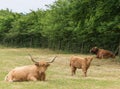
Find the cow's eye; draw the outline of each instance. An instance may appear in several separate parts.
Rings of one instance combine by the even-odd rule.
[[[35,63],[36,66],[40,66],[39,63]]]
[[[50,64],[46,64],[47,67],[51,65]]]

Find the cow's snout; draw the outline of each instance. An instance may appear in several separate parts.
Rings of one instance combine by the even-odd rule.
[[[40,74],[45,73],[46,68],[42,67],[44,68],[41,68],[39,72]]]

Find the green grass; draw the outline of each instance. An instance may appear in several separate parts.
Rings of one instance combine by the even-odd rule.
[[[84,57],[87,56],[91,56],[89,55],[71,54],[64,54],[57,52],[52,51],[48,49],[41,49],[23,48],[17,48],[19,49],[13,48],[0,48],[0,89],[120,89],[120,68],[119,64],[112,61],[112,59],[105,59],[101,60],[95,59],[93,60],[91,66],[88,71],[88,77],[83,77],[83,74],[81,70],[77,70],[77,72],[75,76],[71,76],[69,64],[69,60],[71,56],[76,55]],[[51,65],[46,72],[46,80],[45,82],[41,81],[33,82],[34,81],[26,82],[15,82],[11,83],[7,82],[4,81],[4,78],[9,71],[14,68],[20,66],[29,65],[33,64],[30,59],[28,55],[28,53],[32,54],[34,57],[38,57],[39,59],[36,60],[44,60],[48,61],[54,57],[54,56],[58,55],[54,63],[51,64]]]

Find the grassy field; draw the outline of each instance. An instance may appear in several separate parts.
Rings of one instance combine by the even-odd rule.
[[[102,60],[94,59],[88,71],[88,77],[83,77],[83,74],[81,70],[77,70],[77,72],[75,76],[71,76],[71,74],[69,64],[69,60],[71,56],[76,55],[84,57],[87,56],[91,56],[89,55],[71,54],[64,54],[57,52],[52,51],[48,49],[36,49],[28,48],[30,49],[24,48],[16,48],[18,49],[12,48],[0,48],[0,89],[120,89],[120,64],[118,63],[113,62],[112,59]],[[21,66],[33,64],[30,59],[28,55],[28,53],[32,54],[35,57],[39,57],[40,60],[44,60],[48,61],[57,55],[58,56],[55,61],[55,62],[51,64],[51,65],[46,72],[47,76],[46,75],[46,80],[45,82],[39,81],[35,82],[29,81],[31,82],[17,82],[9,83],[4,81],[4,78],[7,73],[12,69],[16,67]]]

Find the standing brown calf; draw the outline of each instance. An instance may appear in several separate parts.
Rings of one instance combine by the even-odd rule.
[[[93,57],[89,57],[83,58],[75,56],[73,56],[70,61],[71,70],[72,76],[75,75],[76,69],[79,68],[77,69],[82,69],[82,70],[84,73],[85,78],[87,75],[87,71],[90,65],[92,60],[93,60]]]
[[[19,67],[16,68],[10,71],[5,78],[5,81],[11,82],[22,81],[35,81],[39,80],[44,81],[46,76],[45,77],[45,72],[47,68],[50,64],[51,63],[55,60],[56,57],[54,58],[49,62],[42,61],[38,62],[33,59],[31,55],[30,54],[31,59],[35,64],[34,65],[30,65]]]
[[[114,54],[110,51],[98,48],[99,47],[94,47],[89,51],[92,53],[96,54],[96,58],[101,58],[99,59],[104,58],[115,58],[115,54]]]

